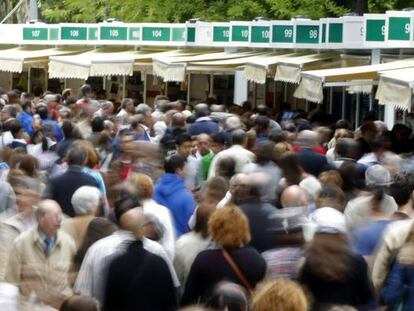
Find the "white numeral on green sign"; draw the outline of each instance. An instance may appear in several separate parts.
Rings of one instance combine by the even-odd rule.
[[[162,36],[162,31],[160,30],[154,30],[152,31],[152,35],[154,38],[158,38]]]
[[[111,37],[118,37],[119,35],[119,31],[115,29],[111,29],[109,33]]]
[[[410,23],[406,23],[404,29],[405,27],[404,31],[405,29],[405,34],[409,34],[410,32]]]
[[[71,30],[70,32],[70,36],[73,37],[79,37],[79,31],[77,30]]]
[[[241,33],[241,37],[246,38],[248,37],[248,30],[242,30]]]
[[[310,30],[309,33],[309,38],[314,39],[316,39],[318,36],[318,31],[316,30]]]
[[[381,33],[384,37],[385,35],[385,30],[386,28],[384,24],[381,28]]]
[[[293,34],[293,30],[291,29],[285,29],[284,33],[284,37],[287,38],[292,38]]]
[[[226,37],[230,37],[230,30],[223,30],[222,32],[222,36],[228,38]]]
[[[40,35],[40,30],[33,30],[32,33],[32,37],[39,37]]]
[[[266,38],[266,39],[270,38],[270,33],[267,29],[266,31],[263,31],[261,32],[262,38]]]

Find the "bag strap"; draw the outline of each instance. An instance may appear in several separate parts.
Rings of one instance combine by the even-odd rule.
[[[253,288],[249,281],[247,280],[245,276],[241,271],[228,252],[224,249],[222,249],[222,253],[225,259],[241,281],[242,281],[243,285],[251,292],[253,292]]]

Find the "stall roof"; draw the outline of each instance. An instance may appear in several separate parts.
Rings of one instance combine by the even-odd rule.
[[[383,105],[387,104],[403,110],[411,111],[411,102],[414,85],[414,66],[409,68],[401,69],[397,70],[387,71],[380,73],[380,78],[378,87],[376,95],[376,99],[378,99],[379,103]]]
[[[46,48],[24,47],[19,47],[0,51],[0,71],[21,73],[25,65],[29,64],[42,63],[42,62],[47,63],[49,57],[53,56],[71,54],[75,54],[80,53],[85,51],[85,48]]]
[[[162,56],[153,58],[153,74],[160,77],[165,81],[172,81],[181,82],[185,80],[185,75],[188,65],[196,65],[198,69],[203,68],[198,65],[203,65],[208,67],[211,64],[216,67],[216,62],[220,63],[229,64],[233,61],[243,58],[255,56],[259,53],[250,51],[240,52],[226,52],[215,51],[208,53],[201,53],[196,55],[180,56],[173,57],[171,56]]]
[[[379,76],[379,72],[388,71],[412,67],[414,67],[414,59],[409,59],[374,65],[349,67],[307,71],[302,72],[301,81],[298,88],[296,90],[294,96],[298,98],[302,98],[314,102],[322,102],[323,98],[323,84],[330,82],[340,82],[346,84],[347,81],[354,81],[362,85],[368,83],[373,80],[378,80]]]
[[[180,51],[176,50],[172,51],[157,51],[145,50],[141,51],[127,50],[99,49],[76,55],[51,57],[49,65],[49,75],[53,78],[69,78],[86,79],[90,76],[104,76],[127,75],[133,75],[134,63],[138,61],[140,62],[151,61],[155,55],[182,55]]]

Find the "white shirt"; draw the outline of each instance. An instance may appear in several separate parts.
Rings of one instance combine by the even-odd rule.
[[[241,173],[245,165],[251,163],[255,161],[255,155],[250,151],[246,149],[240,145],[234,145],[229,148],[218,153],[213,159],[210,166],[208,178],[209,179],[216,176],[217,165],[221,159],[232,157],[234,159],[236,164],[235,169],[235,173]]]
[[[159,242],[166,252],[172,262],[174,258],[175,248],[175,226],[174,228],[172,217],[169,210],[164,206],[160,205],[152,199],[148,199],[143,201],[143,206],[144,214],[149,214],[157,218],[159,222],[163,225],[164,229],[164,234]]]
[[[122,243],[136,240],[131,232],[122,230],[118,230],[113,234],[94,243],[87,252],[83,261],[75,283],[74,289],[84,295],[96,297],[95,298],[103,304],[104,299],[105,271],[110,261],[107,257],[111,258],[115,253],[123,251]],[[144,238],[143,243],[144,249],[163,258],[166,262],[170,270],[174,284],[177,288],[180,285],[172,263],[162,247],[156,242]]]

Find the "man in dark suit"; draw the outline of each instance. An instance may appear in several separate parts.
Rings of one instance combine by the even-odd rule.
[[[210,111],[207,104],[201,103],[195,106],[195,115],[196,119],[194,123],[188,128],[188,132],[191,136],[195,136],[204,133],[210,135],[218,133],[220,131],[218,123],[213,120],[210,116]]]
[[[303,167],[304,171],[317,177],[318,177],[321,172],[334,168],[329,165],[327,161],[326,157],[314,151],[313,148],[317,147],[319,143],[319,137],[317,133],[313,131],[309,130],[302,130],[298,135],[296,142],[297,146],[301,149],[297,152],[300,162],[301,166]]]
[[[67,163],[69,167],[65,173],[59,176],[54,178],[49,181],[49,194],[50,198],[58,202],[61,207],[63,212],[68,216],[73,217],[75,216],[75,212],[71,202],[72,195],[77,189],[83,186],[92,186],[97,187],[97,182],[93,177],[83,172],[82,173],[82,168],[85,164],[87,159],[87,152],[80,146],[72,146],[67,155]]]

